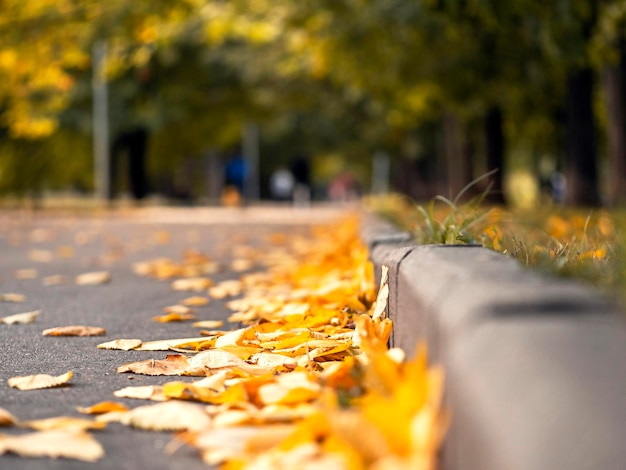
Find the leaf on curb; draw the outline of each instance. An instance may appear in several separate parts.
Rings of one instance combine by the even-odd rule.
[[[15,417],[9,412],[3,408],[0,408],[0,426],[6,427],[7,426],[11,426],[15,425],[17,421]]]
[[[193,323],[192,326],[198,328],[205,328],[212,329],[221,327],[223,325],[223,321],[219,320],[204,320],[202,321],[198,321]]]
[[[196,307],[208,305],[210,301],[208,298],[199,296],[194,296],[182,300],[180,303],[185,306],[192,307]]]
[[[196,315],[189,313],[179,313],[173,312],[175,313],[169,313],[164,315],[156,316],[152,318],[153,321],[162,323],[177,322],[196,320]]]
[[[113,393],[115,397],[158,401],[166,401],[166,398],[163,394],[163,386],[140,386],[128,387],[118,390]]]
[[[0,455],[9,452],[28,457],[41,457],[74,459],[83,461],[94,462],[101,458],[104,454],[104,448],[88,433],[57,430],[43,431],[20,435],[0,435]]]
[[[181,375],[189,366],[189,357],[179,354],[166,355],[166,359],[162,360],[158,360],[152,359],[125,364],[117,368],[117,373],[123,373],[130,372],[145,375]]]
[[[101,415],[97,418],[99,421],[112,422],[117,422],[137,428],[145,430],[156,431],[168,431],[199,430],[207,428],[211,425],[211,418],[206,414],[204,405],[202,405],[175,400],[162,403],[141,406],[126,412],[117,412]]]
[[[97,272],[90,272],[79,275],[75,277],[75,283],[79,285],[99,285],[108,283],[111,279],[110,273],[106,271],[99,271]]]
[[[381,282],[378,294],[376,299],[374,311],[371,318],[376,319],[384,318],[384,314],[387,308],[388,299],[389,295],[388,274],[388,267],[383,264],[382,268],[381,278]]]
[[[22,294],[12,293],[3,293],[5,294],[0,294],[0,302],[8,302],[21,303],[26,301],[26,296]]]
[[[99,429],[103,429],[106,427],[106,423],[97,422],[89,419],[67,416],[59,416],[50,418],[29,421],[18,423],[22,427],[26,427],[41,431],[62,430],[75,432]]]
[[[190,278],[186,278],[178,279],[173,282],[171,286],[173,290],[180,291],[203,291],[209,287],[213,285],[213,283],[211,279],[204,277],[192,277]]]
[[[70,326],[65,326],[50,328],[43,331],[42,334],[44,336],[79,336],[83,337],[88,336],[101,336],[106,335],[106,330],[101,327],[87,326],[75,325]]]
[[[98,344],[97,346],[99,349],[118,350],[123,350],[125,351],[132,350],[142,345],[142,340],[138,339],[119,339],[107,342]]]
[[[9,386],[23,390],[30,390],[51,388],[64,385],[72,378],[72,370],[66,373],[58,376],[54,376],[43,374],[32,375],[28,376],[14,377],[8,379]]]
[[[88,407],[76,407],[76,410],[80,413],[84,414],[93,415],[102,414],[114,411],[128,411],[128,408],[123,404],[117,402],[107,401],[103,401]]]
[[[19,324],[26,324],[33,323],[38,315],[41,313],[41,310],[35,310],[37,311],[26,312],[12,315],[0,318],[0,322],[8,325]]]

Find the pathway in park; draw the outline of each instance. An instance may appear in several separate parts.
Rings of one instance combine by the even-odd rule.
[[[193,294],[171,290],[169,281],[159,281],[133,273],[133,264],[163,256],[179,261],[186,250],[192,249],[205,254],[225,268],[211,276],[215,281],[238,278],[230,263],[236,257],[245,257],[245,246],[263,247],[277,231],[288,234],[305,231],[310,224],[333,221],[345,215],[345,208],[294,209],[265,207],[234,209],[201,208],[195,209],[147,209],[98,215],[62,215],[9,212],[0,213],[0,293],[18,293],[26,296],[25,303],[0,302],[0,317],[28,311],[42,310],[35,323],[0,326],[2,357],[0,364],[0,408],[5,408],[22,421],[65,415],[80,416],[74,408],[108,400],[121,401],[134,408],[138,401],[115,398],[112,392],[130,385],[149,385],[166,383],[172,377],[117,374],[116,367],[129,362],[165,356],[165,353],[102,350],[95,347],[102,342],[120,338],[140,338],[145,341],[200,336],[189,322],[157,323],[151,318],[163,313],[163,308]],[[88,468],[101,469],[137,469],[206,468],[192,448],[182,448],[170,456],[163,451],[171,439],[171,433],[143,432],[112,423],[104,430],[95,432],[96,439],[105,447],[106,456]],[[71,370],[73,375],[69,386],[42,390],[20,391],[7,385],[8,378],[36,374],[59,375]],[[6,455],[0,457],[0,469],[85,469],[85,462],[67,460],[35,459]],[[99,326],[107,330],[104,337],[61,337],[41,336],[44,329],[67,325]],[[210,304],[196,309],[198,320],[224,320],[229,313],[224,301],[212,300]],[[112,276],[110,282],[100,285],[77,285],[74,281],[78,274],[104,270]],[[19,433],[25,431],[9,427],[4,433]]]

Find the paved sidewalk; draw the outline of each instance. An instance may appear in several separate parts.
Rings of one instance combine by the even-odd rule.
[[[0,316],[41,309],[42,313],[34,323],[26,325],[0,325],[2,356],[0,363],[0,405],[23,421],[63,415],[81,416],[75,410],[75,406],[88,406],[107,399],[124,402],[130,407],[144,405],[143,401],[114,398],[113,391],[132,385],[162,384],[172,378],[116,374],[115,369],[124,363],[152,358],[165,358],[166,352],[110,351],[96,349],[96,344],[119,338],[136,338],[151,340],[199,336],[189,323],[158,323],[150,320],[153,316],[162,314],[162,309],[194,294],[172,291],[168,282],[138,276],[131,271],[133,263],[165,256],[179,261],[185,248],[195,248],[227,266],[234,246],[248,244],[262,246],[273,232],[303,231],[309,223],[330,222],[346,214],[346,209],[329,207],[310,209],[253,207],[238,209],[199,208],[195,209],[142,209],[108,213],[98,217],[4,212],[0,212],[0,294],[12,292],[27,295],[25,303],[0,302]],[[94,436],[105,448],[106,456],[93,465],[78,461],[23,458],[10,455],[0,456],[0,468],[12,469],[163,469],[184,468],[188,470],[206,468],[192,449],[184,447],[171,456],[163,451],[173,434],[138,431],[116,424],[110,424],[104,431],[94,431]],[[9,387],[6,380],[11,377],[41,373],[59,375],[71,370],[75,373],[68,387],[23,392]],[[40,334],[46,328],[66,325],[101,326],[107,330],[106,337],[45,337]],[[79,286],[72,281],[79,273],[107,270],[113,278],[108,285]],[[209,306],[197,308],[198,320],[225,319],[229,313],[222,301],[212,300]],[[58,285],[44,285],[44,278],[53,275],[67,276],[71,282]],[[24,269],[37,269],[35,279],[16,279],[15,272]],[[216,281],[238,277],[237,273],[227,270],[211,276]],[[25,431],[7,427],[0,432],[12,434]]]

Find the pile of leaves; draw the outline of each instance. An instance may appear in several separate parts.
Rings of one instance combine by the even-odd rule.
[[[227,299],[232,313],[229,320],[240,328],[219,331],[220,322],[210,320],[193,324],[203,329],[198,337],[145,342],[138,338],[121,338],[99,344],[104,349],[167,351],[167,356],[120,365],[116,372],[177,377],[161,385],[129,387],[116,391],[115,396],[154,402],[131,409],[115,401],[99,403],[78,411],[96,416],[93,420],[65,417],[20,424],[35,428],[40,433],[68,432],[72,443],[53,452],[40,449],[35,454],[95,460],[104,454],[88,432],[114,422],[145,430],[176,432],[167,450],[174,452],[180,445],[194,446],[207,464],[221,464],[228,469],[280,468],[371,469],[433,469],[448,420],[442,406],[443,371],[428,365],[425,350],[421,347],[409,361],[402,350],[387,348],[393,325],[386,312],[388,289],[386,268],[382,270],[380,286],[376,292],[373,267],[358,236],[358,219],[350,219],[337,226],[318,228],[310,237],[276,235],[273,250],[252,250],[230,267],[248,274],[215,285],[209,276],[215,267],[207,256],[189,251],[181,261],[157,259],[135,265],[136,274],[170,281],[172,289],[195,293],[179,305],[170,306],[156,321],[182,321],[193,319],[192,306],[209,304],[211,298]],[[11,385],[44,388],[67,382],[72,377],[70,372],[62,377],[14,378]],[[31,456],[23,441],[36,434],[0,437],[0,453],[11,451]],[[89,442],[85,456],[71,452],[79,441]],[[19,421],[7,413],[3,424],[12,425]],[[51,442],[60,436],[42,436]]]

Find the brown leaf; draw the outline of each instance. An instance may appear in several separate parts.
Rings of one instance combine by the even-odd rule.
[[[182,305],[192,307],[204,306],[208,304],[209,304],[210,300],[208,298],[199,296],[195,296],[184,299],[180,302]]]
[[[97,347],[100,349],[118,350],[122,350],[126,351],[134,349],[142,345],[142,341],[139,339],[118,339],[100,344],[99,343]]]
[[[102,423],[87,419],[68,416],[59,416],[50,418],[23,422],[19,423],[21,427],[28,427],[40,431],[63,430],[76,432],[97,429],[102,429],[106,427],[106,423]]]
[[[47,276],[43,278],[43,282],[44,286],[51,286],[63,284],[67,284],[69,282],[69,278],[67,276],[59,275],[50,275],[52,276]]]
[[[128,411],[128,408],[123,404],[116,402],[108,401],[104,401],[93,405],[89,407],[76,407],[76,409],[79,413],[93,415],[102,414],[114,411]]]
[[[43,263],[51,263],[54,259],[54,254],[52,251],[39,249],[33,249],[28,252],[28,256],[31,261]]]
[[[175,305],[168,306],[163,309],[165,313],[173,313],[184,314],[188,314],[192,312],[192,310],[189,306],[182,305],[177,304]]]
[[[47,329],[42,332],[42,335],[47,336],[101,336],[106,334],[106,330],[100,327],[86,326],[82,326],[75,325],[71,326],[64,326]]]
[[[118,373],[132,372],[133,373],[145,375],[180,375],[189,367],[189,360],[186,356],[179,354],[174,354],[172,355],[167,355],[165,360],[157,360],[153,359],[130,363],[121,366],[116,369]]]
[[[9,386],[23,390],[30,390],[52,388],[64,385],[72,378],[72,372],[70,371],[57,377],[44,374],[40,374],[27,376],[15,377],[8,379]]]
[[[6,293],[4,294],[0,294],[0,302],[10,302],[21,303],[26,301],[26,296],[21,294],[13,293]]]
[[[169,313],[165,315],[156,316],[151,319],[154,321],[164,323],[174,322],[187,321],[196,320],[196,315],[189,313]]]
[[[210,287],[213,283],[209,278],[203,277],[193,277],[189,278],[178,279],[172,283],[172,289],[178,291],[202,291]]]
[[[227,280],[221,282],[208,290],[210,296],[216,299],[222,299],[238,295],[242,292],[243,288],[243,283],[238,280]]]
[[[14,272],[14,275],[15,279],[22,280],[33,279],[37,278],[39,272],[35,269],[30,268],[26,268],[24,269],[19,269]]]
[[[138,347],[134,349],[144,351],[166,351],[175,349],[181,346],[190,343],[207,341],[205,337],[195,337],[193,338],[186,338],[166,340],[158,340],[154,341],[144,342]]]
[[[28,457],[36,457],[65,458],[93,462],[101,458],[104,454],[104,449],[89,433],[58,430],[42,431],[20,435],[0,435],[0,455],[9,452]]]
[[[111,279],[111,275],[105,271],[99,271],[97,272],[92,272],[86,273],[76,276],[75,283],[79,285],[99,285],[108,283]]]
[[[148,400],[157,401],[166,401],[166,398],[163,394],[163,387],[158,385],[156,386],[142,386],[128,387],[118,390],[113,393],[116,397]]]
[[[0,318],[0,322],[8,325],[19,324],[26,324],[33,323],[38,315],[41,313],[41,310],[35,310],[37,311],[26,312],[12,315]]]
[[[117,413],[111,413],[110,416],[102,415],[97,419],[109,422],[114,420],[126,425],[145,430],[158,431],[168,431],[199,430],[207,428],[211,425],[211,420],[204,410],[205,406],[197,404],[174,400],[167,402],[137,407],[127,412]]]
[[[6,410],[2,408],[0,408],[0,426],[11,426],[15,425],[17,421],[15,417],[9,412]]]
[[[201,328],[205,328],[212,329],[217,328],[223,325],[223,321],[219,320],[205,320],[203,321],[199,321],[192,324],[193,327]]]

